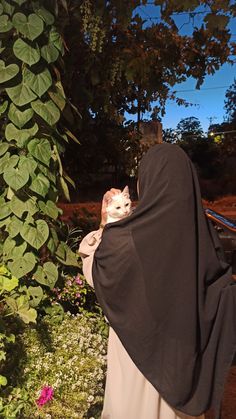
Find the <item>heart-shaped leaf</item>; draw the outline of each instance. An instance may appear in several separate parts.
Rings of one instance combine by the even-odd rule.
[[[69,247],[65,242],[60,242],[55,254],[58,260],[63,264],[67,266],[77,266],[78,268],[78,262],[76,256],[76,255]]]
[[[32,91],[27,85],[24,80],[21,83],[16,86],[8,88],[6,88],[6,91],[8,95],[14,104],[18,106],[23,106],[36,99],[36,96]]]
[[[11,258],[13,260],[17,259],[23,256],[27,248],[27,243],[25,242],[24,241],[21,245],[17,246],[15,246],[12,250],[9,255],[9,259]]]
[[[46,241],[49,235],[49,229],[47,223],[43,220],[37,220],[34,225],[26,223],[25,222],[23,226],[21,229],[20,233],[23,239],[27,241],[33,248],[37,249],[37,250],[41,248],[42,246]]]
[[[38,283],[48,286],[50,289],[54,288],[56,282],[58,278],[58,271],[56,266],[51,262],[45,262],[43,266],[39,266],[34,274],[34,277]]]
[[[26,111],[20,111],[12,102],[11,104],[8,112],[8,116],[11,121],[18,127],[21,128],[33,117],[34,113],[34,112],[31,108],[24,110]]]
[[[49,42],[53,44],[62,54],[64,53],[64,49],[62,40],[61,36],[58,32],[55,27],[52,27],[49,34]]]
[[[5,143],[1,143],[0,146],[0,156],[2,156],[8,149],[10,145],[8,143],[4,142]]]
[[[60,82],[58,82],[52,87],[54,87],[53,90],[48,91],[49,96],[50,96],[53,101],[58,107],[62,112],[64,108],[66,103],[64,91],[62,86]]]
[[[4,156],[0,158],[0,174],[2,174],[3,173],[8,162],[9,156],[10,158],[10,154],[11,153],[7,152],[3,155]]]
[[[0,291],[6,291],[10,292],[11,291],[17,287],[19,282],[17,278],[15,276],[11,276],[9,279],[7,276],[3,275],[0,274]]]
[[[15,13],[12,19],[12,22],[14,26],[19,32],[32,41],[35,39],[43,32],[44,26],[43,20],[37,15],[33,13],[28,16],[28,17],[22,13]]]
[[[48,192],[50,186],[50,182],[49,181],[43,174],[39,173],[37,177],[34,178],[29,188],[33,191],[42,196],[45,197]]]
[[[24,75],[24,79],[26,83],[31,89],[33,91],[40,97],[47,91],[52,84],[52,79],[50,71],[48,69],[44,69],[41,73],[35,74],[29,70],[27,69],[26,68]]]
[[[3,219],[7,217],[11,214],[11,211],[9,203],[3,203],[5,204],[1,204],[0,219]]]
[[[0,174],[3,173],[6,169],[13,168],[17,165],[19,158],[19,156],[15,155],[10,156],[10,154],[8,151],[0,160]]]
[[[43,138],[42,139],[34,138],[29,142],[28,147],[29,152],[40,161],[48,166],[49,166],[49,164],[52,152],[50,144],[48,140]]]
[[[22,225],[23,224],[21,220],[15,216],[13,216],[12,215],[11,220],[6,229],[9,234],[9,236],[13,238],[18,235],[21,229]]]
[[[38,167],[37,163],[33,157],[29,155],[27,156],[20,156],[19,164],[18,165],[20,169],[22,168],[24,169],[25,167],[28,171],[30,175],[34,173],[36,168]]]
[[[48,102],[42,102],[41,100],[37,100],[33,102],[32,101],[31,106],[35,112],[51,126],[57,123],[60,118],[60,112],[59,110],[52,100],[46,101]]]
[[[16,76],[18,74],[19,70],[19,66],[15,64],[10,64],[7,66],[5,66],[5,62],[1,60],[0,61],[0,83],[3,83],[10,80]]]
[[[1,3],[3,7],[3,9],[6,14],[11,16],[13,13],[15,9],[15,6],[11,4],[12,3],[6,0],[1,0]]]
[[[4,114],[8,106],[8,102],[6,99],[0,106],[0,115]]]
[[[57,48],[51,43],[49,43],[41,48],[41,56],[48,62],[46,63],[51,63],[56,61],[57,60],[59,56],[59,52]]]
[[[22,39],[18,38],[15,42],[13,46],[13,51],[16,57],[25,63],[31,66],[37,63],[40,59],[40,55],[39,50],[32,47]]]
[[[11,200],[10,205],[11,210],[17,217],[22,218],[22,214],[23,216],[24,212],[28,212],[30,215],[34,215],[38,210],[37,206],[33,198],[28,199],[27,201],[23,201],[19,199],[16,195],[14,195]]]
[[[30,301],[30,306],[33,307],[37,307],[44,296],[43,289],[39,286],[35,287],[29,286],[27,290],[28,293],[31,298]]]
[[[42,201],[39,201],[38,204],[40,208],[40,209],[43,213],[47,215],[53,219],[56,220],[58,216],[58,208],[54,202],[49,200],[46,203]]]
[[[27,170],[26,169],[22,170],[21,170],[18,168],[8,168],[10,169],[6,169],[3,175],[3,177],[5,181],[12,189],[17,191],[18,190],[24,186],[28,182],[29,178],[29,174]]]
[[[21,130],[17,128],[11,123],[7,125],[5,132],[6,139],[9,141],[14,140],[16,140],[19,147],[24,147],[25,143],[29,138],[34,136],[37,133],[38,129],[38,125],[35,123],[32,128],[25,129],[21,129]]]
[[[36,3],[33,4],[33,9],[36,14],[44,21],[46,25],[52,25],[54,22],[54,16],[47,10],[42,6],[38,7],[40,6]]]
[[[12,262],[9,262],[8,265],[11,272],[14,275],[18,278],[20,278],[28,273],[32,271],[35,266],[36,262],[36,258],[33,254],[29,252],[24,254],[24,256],[16,259]]]
[[[11,21],[9,20],[9,16],[8,16],[4,14],[0,16],[0,33],[8,32],[8,31],[12,29],[13,26]]]

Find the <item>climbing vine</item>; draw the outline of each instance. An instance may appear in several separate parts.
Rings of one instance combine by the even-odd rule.
[[[0,89],[1,93],[0,106],[0,208],[0,262],[20,281],[19,285],[25,287],[25,300],[16,296],[10,307],[11,313],[19,313],[19,307],[36,307],[44,300],[48,290],[52,289],[59,278],[63,265],[78,266],[77,258],[65,242],[61,240],[58,217],[60,212],[56,204],[58,199],[58,190],[62,189],[67,198],[69,194],[60,158],[60,154],[64,151],[64,146],[68,139],[68,130],[57,126],[66,103],[66,99],[60,79],[59,64],[64,51],[63,41],[57,30],[53,12],[45,7],[43,1],[9,0],[0,0]]]

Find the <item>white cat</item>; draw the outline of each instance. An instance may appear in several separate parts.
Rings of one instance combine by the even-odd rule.
[[[126,186],[121,193],[112,196],[112,197],[108,202],[107,209],[106,207],[107,213],[107,223],[109,223],[117,221],[122,219],[131,214],[131,203],[128,186]]]

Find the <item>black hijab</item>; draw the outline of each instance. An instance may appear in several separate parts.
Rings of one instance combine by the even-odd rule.
[[[231,270],[224,260],[222,249],[215,231],[203,212],[198,181],[193,165],[182,149],[175,145],[164,143],[152,147],[141,161],[139,173],[139,203],[132,215],[123,220],[109,224],[105,227],[101,242],[95,254],[93,266],[93,275],[96,294],[105,314],[136,366],[171,406],[189,415],[200,415],[213,406],[218,411],[222,396],[224,383],[236,349],[236,288],[231,278]]]

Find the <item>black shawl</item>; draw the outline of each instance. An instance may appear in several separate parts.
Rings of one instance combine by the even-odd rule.
[[[177,146],[164,143],[152,147],[141,161],[139,172],[139,203],[132,215],[123,220],[109,224],[105,227],[101,242],[95,253],[93,268],[94,285],[97,297],[105,314],[136,366],[171,406],[189,415],[200,415],[212,406],[218,411],[223,391],[224,383],[236,349],[236,288],[231,278],[231,269],[224,259],[222,250],[216,232],[204,214],[197,176],[192,163],[182,149]]]

